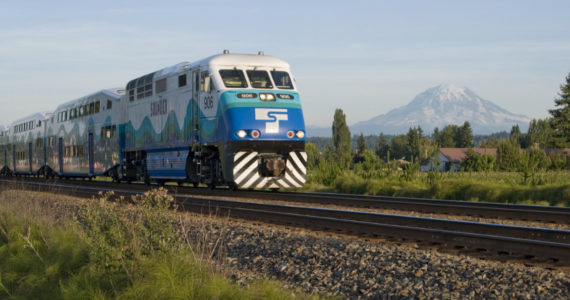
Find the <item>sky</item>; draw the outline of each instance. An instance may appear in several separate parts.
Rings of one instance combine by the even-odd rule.
[[[480,96],[514,113],[536,118],[546,118],[570,69],[570,1],[343,1],[167,1],[106,1],[41,1],[1,0],[0,5],[0,124],[9,125],[12,121],[40,111],[52,111],[60,104],[106,88],[124,87],[129,80],[183,61],[196,61],[227,49],[232,53],[257,53],[260,49],[267,55],[275,56],[289,62],[299,90],[307,126],[330,127],[336,107],[344,110],[349,125],[374,117],[406,104],[424,90],[444,83],[467,87]]]

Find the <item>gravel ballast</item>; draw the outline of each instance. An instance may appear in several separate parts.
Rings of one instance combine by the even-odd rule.
[[[518,263],[491,261],[460,255],[447,254],[428,249],[417,249],[411,244],[400,245],[380,240],[367,240],[333,234],[308,231],[303,229],[234,220],[225,217],[207,216],[189,213],[173,213],[173,222],[181,237],[198,246],[198,250],[217,261],[217,268],[225,272],[236,281],[245,285],[254,279],[269,278],[277,279],[290,288],[339,296],[343,298],[382,299],[416,298],[421,299],[566,299],[570,293],[570,275],[567,270],[551,270],[540,267],[531,267]],[[86,200],[29,192],[27,201],[41,202],[43,214],[51,210],[57,216],[72,216]],[[0,193],[1,201],[6,202],[12,192],[7,191]]]

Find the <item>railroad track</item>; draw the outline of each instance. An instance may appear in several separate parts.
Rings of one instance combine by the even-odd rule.
[[[426,213],[473,216],[473,217],[542,222],[547,223],[570,224],[570,207],[558,207],[479,202],[399,197],[322,193],[280,192],[254,191],[231,191],[224,189],[211,190],[206,188],[196,188],[181,186],[165,186],[174,194],[185,194],[239,198],[268,200],[310,204],[333,205],[346,207],[409,211]],[[73,185],[102,186],[108,188],[125,188],[123,184],[119,185],[114,183],[97,181],[92,182],[70,180],[72,181],[54,181]],[[142,184],[131,184],[128,189],[141,190],[146,190],[150,188]],[[17,183],[22,181],[13,180]]]
[[[260,221],[290,226],[298,226],[318,230],[330,231],[362,237],[383,238],[419,242],[441,248],[455,248],[493,256],[498,255],[504,258],[521,258],[567,266],[570,262],[570,231],[481,223],[374,213],[357,211],[248,202],[224,200],[178,194],[174,197],[182,210],[209,214],[214,213],[223,216]],[[123,185],[120,189],[95,186],[80,186],[71,184],[36,182],[22,182],[17,188],[43,190],[84,197],[91,197],[101,191],[114,191],[116,195],[127,196],[142,193],[145,189]],[[5,186],[6,182],[0,181]]]

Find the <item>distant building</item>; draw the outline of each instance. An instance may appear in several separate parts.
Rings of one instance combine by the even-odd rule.
[[[463,160],[467,157],[467,151],[471,149],[480,154],[488,154],[493,156],[497,155],[497,148],[440,148],[438,152],[433,156],[423,163],[420,167],[420,171],[428,171],[436,168],[436,155],[438,155],[440,163],[439,168],[440,171],[449,171],[451,172],[460,170],[460,165]]]

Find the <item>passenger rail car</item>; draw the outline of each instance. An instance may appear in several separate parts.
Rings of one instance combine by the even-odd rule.
[[[9,142],[6,154],[6,164],[12,173],[19,175],[26,175],[39,174],[44,172],[46,163],[45,150],[44,146],[45,142],[45,135],[46,121],[52,113],[46,112],[34,114],[24,118],[17,120],[11,124],[9,132]]]
[[[90,177],[104,175],[112,177],[115,181],[176,182],[204,183],[211,187],[227,185],[233,188],[268,188],[272,189],[303,186],[306,176],[305,129],[299,94],[287,63],[274,57],[262,55],[234,54],[225,52],[193,63],[184,62],[134,79],[128,82],[124,90],[118,89],[104,90],[59,106],[48,121],[45,131],[45,169],[55,175],[66,177]],[[10,133],[5,139],[4,145],[11,145],[8,140],[17,137]],[[6,170],[17,170],[7,163]]]

